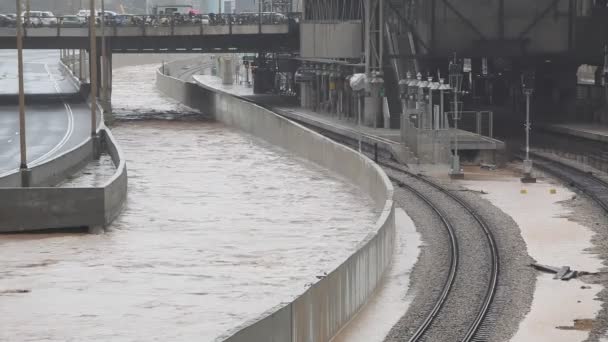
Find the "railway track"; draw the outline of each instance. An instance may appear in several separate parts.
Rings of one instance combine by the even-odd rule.
[[[491,313],[498,287],[499,269],[499,252],[490,225],[478,214],[474,208],[453,192],[425,177],[415,174],[401,165],[393,162],[389,156],[378,152],[374,146],[364,143],[363,150],[370,158],[374,158],[379,165],[384,168],[393,183],[417,197],[429,207],[438,217],[447,233],[448,244],[450,248],[449,267],[442,288],[433,305],[415,331],[407,340],[411,342],[438,341],[430,336],[437,325],[452,327],[458,330],[466,325],[466,329],[455,339],[438,339],[443,340],[470,342],[479,341],[490,341],[493,325],[496,319]],[[481,273],[485,281],[482,291],[475,294],[481,300],[475,304],[466,303],[470,306],[476,306],[471,315],[454,319],[454,299],[467,290],[467,285],[461,283],[475,267],[480,268],[484,260],[476,259],[479,264],[471,263],[469,250],[469,260],[464,262],[466,258],[461,258],[461,254],[468,254],[458,239],[459,231],[466,228],[476,231],[476,236],[481,238],[476,240],[477,248],[483,248],[488,257],[488,264]],[[464,212],[468,217],[469,222],[474,222],[478,229],[463,226],[462,222],[458,225],[452,222],[452,217],[460,215],[452,212],[448,214],[426,189],[422,191],[408,182],[404,182],[399,175],[407,177],[446,197],[454,203],[454,210]],[[309,126],[330,138],[340,143],[356,149],[358,142],[350,138],[321,130]],[[441,335],[440,326],[433,336]],[[472,243],[463,239],[462,243]],[[451,308],[446,308],[451,300]],[[466,310],[460,310],[456,309],[459,313]]]
[[[588,172],[585,172],[574,167],[542,156],[538,154],[534,154],[534,165],[538,168],[561,179],[570,185],[578,189],[584,193],[597,203],[608,215],[608,182],[605,181]]]
[[[495,240],[490,227],[471,206],[449,190],[426,178],[415,174],[390,162],[379,161],[380,166],[393,171],[403,173],[412,178],[431,187],[449,198],[460,206],[476,223],[483,232],[486,239],[486,246],[490,256],[490,271],[482,301],[479,305],[475,317],[471,317],[466,334],[457,340],[464,342],[475,341],[487,341],[491,332],[488,326],[484,326],[484,322],[490,311],[498,285],[499,265],[499,255]],[[468,272],[469,265],[461,265],[459,261],[461,252],[457,237],[457,232],[455,226],[436,203],[422,192],[394,177],[390,177],[392,181],[400,187],[410,191],[424,202],[438,215],[448,234],[451,251],[449,272],[442,290],[431,311],[427,314],[422,323],[409,339],[410,342],[425,341],[428,333],[433,329],[436,322],[442,318],[440,315],[451,295],[457,295],[452,293],[457,280],[457,272]],[[464,317],[463,322],[469,319]]]

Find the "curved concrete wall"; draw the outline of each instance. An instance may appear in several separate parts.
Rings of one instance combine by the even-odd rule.
[[[55,185],[64,180],[70,175],[78,171],[85,165],[92,160],[94,150],[93,141],[89,138],[70,150],[63,153],[58,156],[39,164],[34,165],[30,167],[30,186],[35,187],[47,187]],[[0,176],[0,187],[21,187],[21,179],[19,171],[15,170]]]
[[[338,173],[357,185],[373,199],[380,214],[373,231],[360,244],[354,253],[344,262],[325,277],[309,288],[292,302],[274,309],[259,318],[240,327],[222,337],[217,341],[236,342],[328,342],[352,319],[373,293],[391,260],[395,238],[394,219],[393,188],[385,173],[371,160],[351,149],[336,143],[310,130],[252,102],[212,88],[186,83],[157,72],[157,87],[167,95],[189,106],[210,114],[223,123],[237,127]]]
[[[122,152],[105,126],[102,126],[99,132],[103,145],[112,158],[116,167],[116,173],[101,187],[74,188],[44,187],[23,188],[19,187],[0,188],[0,232],[8,232],[49,229],[85,227],[94,228],[106,226],[118,215],[126,198],[127,184],[127,170]],[[40,166],[40,175],[37,175],[38,171],[32,170],[32,179],[42,177],[42,174],[51,170],[53,165],[64,171],[68,165],[77,165],[83,156],[85,160],[91,160],[93,153],[92,141],[88,140],[71,151],[66,153],[60,157]]]

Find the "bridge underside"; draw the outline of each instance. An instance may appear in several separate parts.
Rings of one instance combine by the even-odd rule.
[[[251,34],[237,35],[179,36],[120,37],[107,37],[106,42],[110,51],[118,53],[136,53],[189,52],[198,53],[211,52],[291,52],[299,50],[299,36],[292,33],[285,34]],[[86,49],[90,47],[89,37],[63,37],[59,38],[43,37],[25,37],[24,42],[24,48],[29,49]],[[16,37],[0,37],[0,49],[16,49]],[[97,42],[101,47],[101,37]]]

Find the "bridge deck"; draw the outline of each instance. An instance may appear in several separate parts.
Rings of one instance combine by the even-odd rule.
[[[122,26],[106,27],[103,32],[99,27],[96,33],[99,38],[105,33],[109,47],[112,51],[123,52],[140,52],[169,50],[176,51],[187,51],[194,50],[198,52],[213,51],[257,51],[262,48],[271,51],[293,51],[299,47],[299,39],[292,23],[276,24],[216,25],[193,24],[174,26]],[[24,28],[24,49],[86,49],[89,45],[89,30],[85,27],[66,28],[61,27]],[[0,29],[0,49],[16,49],[16,29],[4,27]]]

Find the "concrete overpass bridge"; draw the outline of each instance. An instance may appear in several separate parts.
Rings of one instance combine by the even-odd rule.
[[[157,52],[171,51],[176,52],[260,52],[297,51],[299,47],[299,27],[297,15],[287,15],[280,20],[272,21],[242,21],[238,15],[220,24],[166,21],[156,24],[145,16],[133,23],[123,24],[108,24],[103,29],[97,24],[96,33],[101,47],[101,37],[105,36],[107,52],[134,53]],[[61,24],[51,27],[24,27],[24,49],[88,49],[90,45],[90,30],[85,24],[75,27]],[[0,49],[16,49],[16,28],[4,27],[0,29]]]
[[[88,55],[88,65],[97,65],[97,88],[104,107],[110,109],[112,74],[112,53],[226,53],[249,52],[257,53],[278,52],[294,52],[299,50],[299,13],[291,14],[249,14],[216,16],[212,21],[190,18],[167,16],[130,16],[121,22],[108,20],[102,27],[101,22],[96,25],[97,48],[94,56]],[[23,48],[28,49],[50,49],[67,51],[71,50],[72,57],[76,58],[75,50],[80,50],[78,65],[85,66],[85,52],[90,50],[90,27],[85,23],[69,23],[59,16],[57,26],[39,26],[25,25],[23,32]],[[0,49],[16,49],[16,28],[3,26],[0,30]],[[92,58],[96,58],[96,63],[92,63]],[[105,93],[99,93],[103,88]]]

